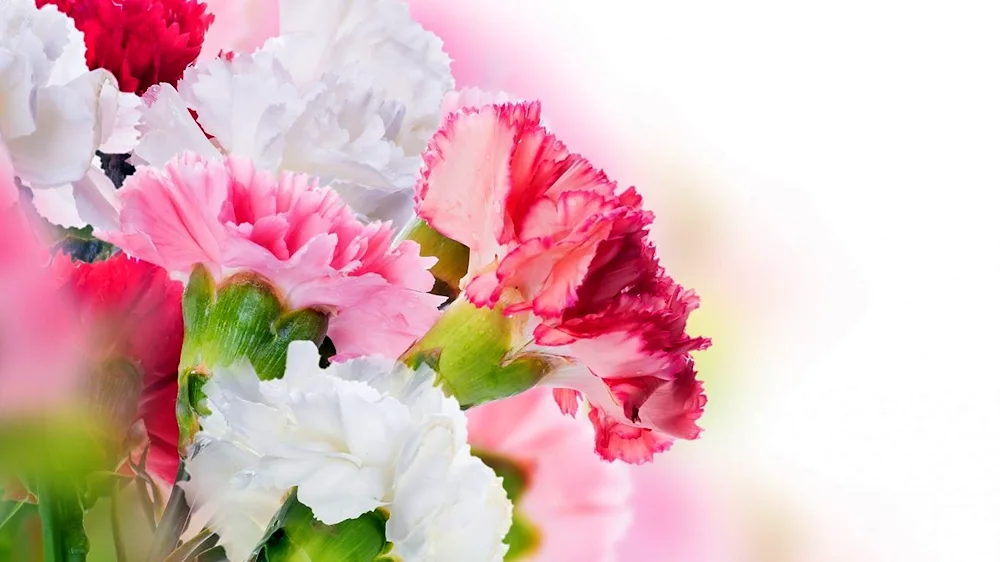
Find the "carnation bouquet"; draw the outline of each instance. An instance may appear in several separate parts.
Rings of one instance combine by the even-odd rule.
[[[543,126],[540,104],[477,90],[455,91],[445,44],[412,20],[402,0],[0,0],[0,491],[0,559],[62,561],[101,559],[164,561],[383,561],[618,560],[617,546],[631,522],[630,466],[648,462],[679,439],[695,439],[705,399],[691,356],[710,340],[686,334],[686,321],[699,300],[664,273],[648,234],[653,217],[634,188],[621,188]]]

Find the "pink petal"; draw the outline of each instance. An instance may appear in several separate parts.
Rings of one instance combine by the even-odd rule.
[[[650,429],[638,427],[614,421],[606,417],[603,411],[595,408],[590,411],[590,418],[595,430],[595,451],[603,458],[608,461],[619,460],[632,464],[641,464],[651,461],[655,453],[659,453],[670,448],[673,443],[673,439],[666,435]]]
[[[191,153],[186,153],[168,164],[163,172],[150,168],[141,168],[127,180],[121,191],[122,209],[120,230],[106,233],[106,237],[131,255],[161,266],[170,271],[189,272],[197,263],[219,264],[223,247],[229,235],[217,219],[229,192],[229,176],[224,165]]]
[[[338,353],[365,355],[376,354],[394,358],[400,356],[417,338],[425,333],[439,316],[438,307],[444,299],[437,296],[392,285],[377,275],[370,274],[359,277],[322,279],[305,284],[296,291],[295,300],[296,306],[321,306],[332,308],[328,334]]]
[[[416,186],[417,214],[441,233],[470,247],[472,251],[486,255],[498,247],[509,227],[505,221],[504,208],[511,189],[511,160],[522,127],[537,119],[537,105],[490,106],[453,115],[446,124],[432,139],[424,157],[425,169]]]
[[[553,396],[562,413],[571,416],[575,416],[578,410],[581,397],[580,392],[569,389],[553,389]]]

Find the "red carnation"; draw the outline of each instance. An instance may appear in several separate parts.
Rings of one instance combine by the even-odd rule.
[[[149,442],[148,471],[171,484],[178,468],[178,428],[175,411],[178,388],[177,373],[183,339],[183,323],[181,309],[183,285],[170,279],[166,271],[152,264],[118,254],[109,260],[91,264],[73,261],[60,254],[53,265],[56,274],[64,279],[64,287],[75,302],[86,342],[86,354],[94,377],[100,377],[94,386],[105,395],[99,398],[99,407],[107,406],[112,417],[125,427],[114,428],[124,436],[133,422],[142,420]],[[136,385],[122,384],[120,379],[136,374]]]
[[[206,5],[195,0],[36,0],[38,6],[53,4],[73,19],[77,28],[85,34],[87,64],[90,69],[104,68],[116,75],[121,91],[141,94],[151,86],[160,83],[177,84],[187,66],[194,62],[200,53],[206,31],[215,18],[206,11]]]

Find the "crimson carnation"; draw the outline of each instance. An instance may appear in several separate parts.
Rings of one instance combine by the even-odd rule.
[[[74,262],[60,253],[52,267],[77,306],[81,330],[87,336],[85,352],[94,377],[100,379],[95,386],[114,395],[108,398],[117,401],[112,417],[124,426],[140,421],[144,424],[149,447],[147,470],[165,482],[173,483],[179,465],[178,440],[179,431],[175,416],[175,408],[178,390],[177,373],[183,339],[183,322],[181,308],[183,284],[171,280],[165,270],[149,263],[133,259],[119,253],[106,261],[93,263]],[[135,376],[135,385],[111,381],[115,377]],[[124,437],[129,427],[114,428]]]
[[[176,85],[186,68],[195,61],[200,53],[206,32],[215,17],[206,12],[207,5],[193,0],[36,0],[38,5],[53,4],[73,19],[77,28],[84,33],[86,48],[86,60],[90,69],[104,68],[116,76],[121,91],[143,94],[150,86],[160,83]]]

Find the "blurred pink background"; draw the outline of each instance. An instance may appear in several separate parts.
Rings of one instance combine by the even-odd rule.
[[[991,352],[996,346],[1000,267],[996,196],[1000,181],[1000,89],[997,72],[996,6],[986,2],[910,3],[881,0],[827,4],[771,0],[755,2],[599,2],[555,0],[410,0],[414,16],[444,39],[460,86],[477,86],[542,100],[545,119],[556,134],[623,184],[637,185],[659,217],[656,234],[667,271],[702,295],[703,307],[692,319],[692,332],[713,336],[715,346],[697,358],[710,398],[701,441],[681,444],[642,474],[662,499],[663,511],[640,532],[656,533],[673,562],[999,560],[1000,544],[1000,379]],[[663,560],[653,549],[642,552],[644,560]]]

